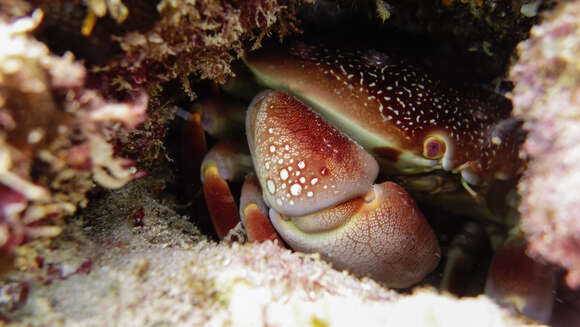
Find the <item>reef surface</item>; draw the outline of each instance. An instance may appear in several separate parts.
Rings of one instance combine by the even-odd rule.
[[[293,33],[325,32],[355,22],[429,36],[440,58],[454,51],[469,55],[474,82],[504,81],[508,66],[515,114],[525,121],[529,136],[522,153],[529,159],[529,167],[519,187],[523,228],[531,241],[530,254],[566,268],[569,287],[580,287],[580,228],[576,218],[578,173],[574,160],[578,155],[578,41],[579,2],[525,1],[410,1],[400,4],[383,1],[295,1],[273,0],[248,1],[30,0],[0,0],[0,213],[0,325],[41,326],[278,325],[282,326],[379,325],[463,326],[478,323],[485,327],[534,324],[483,297],[461,299],[429,289],[417,289],[411,294],[397,294],[368,279],[360,279],[335,270],[316,256],[294,253],[267,242],[263,244],[217,243],[197,230],[204,218],[183,209],[188,206],[175,198],[175,180],[171,152],[171,123],[178,107],[191,104],[200,94],[213,92],[236,73],[232,68],[241,53],[257,48],[267,37],[280,41]],[[580,320],[575,309],[580,306],[577,294],[562,284],[558,301],[570,304],[568,309],[556,308],[554,325],[566,326]],[[432,67],[453,67],[455,60],[430,62]],[[540,17],[529,38],[513,51]]]

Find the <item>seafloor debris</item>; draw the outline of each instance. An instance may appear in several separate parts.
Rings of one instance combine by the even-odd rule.
[[[118,188],[137,176],[130,160],[117,157],[110,141],[115,138],[115,131],[124,128],[133,128],[143,121],[147,104],[147,95],[138,92],[126,103],[111,102],[104,99],[98,91],[85,88],[86,70],[83,65],[75,61],[70,53],[61,57],[51,54],[45,45],[31,38],[29,34],[42,20],[42,11],[35,11],[32,16],[15,20],[10,23],[0,21],[0,122],[0,249],[9,250],[29,239],[41,236],[53,236],[61,231],[55,220],[75,211],[76,206],[86,204],[85,194],[93,186],[93,180],[106,187]]]
[[[297,254],[269,242],[245,245],[209,242],[186,218],[175,211],[178,207],[171,199],[159,200],[159,195],[149,187],[157,179],[148,177],[129,184],[124,188],[97,196],[79,215],[82,219],[71,220],[61,237],[52,241],[50,246],[28,247],[28,260],[19,265],[20,272],[6,275],[0,287],[0,309],[5,319],[31,326],[159,326],[163,325],[180,326],[351,326],[358,323],[367,326],[521,326],[527,324],[514,318],[484,297],[460,300],[451,296],[440,296],[433,290],[416,291],[413,296],[405,296],[386,289],[370,279],[360,279],[333,269],[316,255]],[[140,222],[135,224],[136,211]]]
[[[531,159],[529,167],[520,184],[519,190],[522,198],[520,209],[522,225],[530,240],[530,253],[544,258],[568,269],[567,284],[573,287],[580,287],[580,221],[577,216],[580,208],[580,200],[578,193],[580,186],[580,169],[577,163],[580,159],[580,61],[579,51],[580,47],[580,3],[576,1],[564,1],[556,8],[545,15],[543,23],[533,28],[529,39],[521,43],[518,48],[520,59],[511,69],[510,78],[516,84],[513,93],[514,113],[526,121],[525,128],[530,132],[522,152]]]

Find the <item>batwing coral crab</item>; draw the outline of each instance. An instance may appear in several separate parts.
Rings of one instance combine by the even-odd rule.
[[[293,42],[288,45],[260,50],[246,55],[244,61],[260,84],[270,89],[257,94],[249,106],[245,121],[247,138],[251,159],[241,151],[244,147],[239,141],[219,144],[205,156],[201,169],[206,201],[219,234],[222,238],[241,216],[250,240],[281,239],[294,250],[319,253],[336,267],[372,277],[396,288],[408,287],[420,281],[438,265],[441,256],[437,238],[407,190],[433,200],[452,211],[478,219],[489,219],[503,225],[513,225],[514,221],[506,221],[506,210],[496,210],[496,183],[513,186],[525,164],[518,155],[519,147],[524,138],[520,122],[510,118],[511,106],[508,100],[492,92],[452,86],[403,59],[371,50],[344,50],[300,42]],[[225,180],[242,179],[251,169],[252,165],[256,174],[245,178],[239,212]],[[204,106],[214,108],[213,118],[204,118],[205,125],[217,132],[224,116],[216,113],[229,105],[213,102]],[[404,184],[405,189],[391,181],[373,185],[380,173]],[[552,284],[544,282],[539,288],[551,290]]]

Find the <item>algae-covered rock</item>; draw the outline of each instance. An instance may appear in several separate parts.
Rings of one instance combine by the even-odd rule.
[[[520,184],[519,191],[523,200],[520,206],[522,227],[530,240],[530,252],[568,269],[567,281],[570,286],[580,287],[580,221],[577,216],[580,205],[578,190],[580,186],[580,171],[577,162],[580,158],[580,96],[580,25],[578,24],[580,15],[580,3],[572,1],[562,3],[552,11],[545,14],[542,23],[532,28],[530,38],[518,46],[519,60],[511,69],[510,76],[515,85],[513,92],[514,114],[525,120],[525,127],[529,133],[522,152],[530,160],[528,169]]]

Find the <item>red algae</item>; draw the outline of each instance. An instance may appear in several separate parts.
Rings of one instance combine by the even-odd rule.
[[[61,229],[59,218],[74,212],[76,206],[86,204],[85,195],[95,181],[105,187],[118,188],[136,177],[131,160],[117,157],[110,142],[113,129],[133,128],[143,121],[147,104],[147,95],[138,92],[128,102],[107,101],[98,91],[85,88],[86,69],[69,54],[60,57],[50,53],[46,46],[30,37],[30,33],[42,19],[42,12],[36,10],[32,16],[14,20],[10,23],[0,22],[0,38],[3,46],[0,52],[0,162],[0,175],[2,216],[0,220],[0,249],[7,251],[31,239],[57,235]]]

